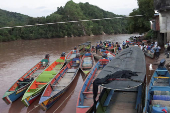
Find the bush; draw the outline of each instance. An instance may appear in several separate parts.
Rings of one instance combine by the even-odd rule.
[[[145,35],[144,37],[147,39],[151,39],[156,38],[156,32],[152,30],[149,30]]]

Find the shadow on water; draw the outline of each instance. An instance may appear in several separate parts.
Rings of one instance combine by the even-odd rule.
[[[38,97],[27,109],[27,113],[33,113],[31,112],[38,113],[40,109],[41,108],[37,106],[39,106],[38,102],[39,104],[40,96],[38,96]]]
[[[79,71],[76,77],[73,82],[72,82],[70,87],[68,88],[67,92],[63,94],[59,100],[49,109],[47,111],[43,111],[40,107],[39,105],[38,107],[38,103],[40,99],[40,96],[37,100],[36,98],[36,101],[31,104],[32,105],[28,107],[27,112],[28,113],[46,113],[44,112],[49,113],[53,113],[53,112],[57,113],[61,113],[64,108],[65,108],[68,103],[69,105],[69,100],[71,105],[72,104],[76,104],[75,105],[77,104],[72,101],[72,99],[70,102],[71,97],[72,98],[73,95],[74,97],[73,98],[77,100],[77,96],[74,96],[75,94],[73,94],[78,92],[75,92],[75,90],[76,86],[83,85],[79,83],[78,81],[84,81],[79,79],[82,79],[80,75],[81,75],[81,72]],[[78,85],[77,85],[78,83],[80,84]],[[74,107],[73,109],[75,109]]]
[[[82,37],[66,38],[62,38],[56,39],[58,38],[51,39],[27,40],[21,40],[10,42],[0,43],[0,53],[1,57],[0,62],[1,63],[0,68],[0,81],[1,83],[0,88],[2,91],[0,94],[1,98],[2,97],[7,89],[19,78],[34,65],[35,65],[35,62],[39,62],[40,59],[44,58],[45,53],[46,54],[50,54],[50,63],[57,59],[63,51],[67,53],[71,50],[76,46],[87,41],[91,41],[92,45],[96,45],[96,42],[100,40],[102,41],[106,40],[110,40],[114,42],[119,42],[121,43],[126,40],[131,36],[134,34],[128,35],[130,34],[121,34],[119,35],[107,35],[88,37]],[[76,111],[76,106],[78,95],[83,83],[85,77],[83,75],[76,78],[79,80],[74,80],[74,85],[76,86],[71,86],[68,90],[61,98],[61,99],[52,106],[47,112],[54,112],[61,103],[69,96],[70,92],[75,91],[71,95],[56,112],[61,113],[66,113],[69,111],[71,113],[75,113]],[[9,106],[7,105],[2,101],[0,101],[0,112],[5,113],[9,112],[10,113],[17,113],[21,112],[23,113],[28,112],[31,110],[33,110],[29,113],[43,113],[45,112],[40,109],[40,107],[33,108],[38,105],[39,98],[28,107],[28,108],[23,106],[25,105],[21,102],[21,98]]]
[[[11,105],[10,109],[9,109],[8,113],[19,113],[23,111],[21,110],[25,107],[26,108],[24,104],[23,104],[21,100],[22,98],[21,96],[20,98],[13,102]],[[16,110],[16,108],[17,108],[17,109]]]

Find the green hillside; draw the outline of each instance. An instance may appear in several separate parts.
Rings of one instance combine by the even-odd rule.
[[[28,16],[21,14],[13,12],[11,12],[0,9],[0,27],[13,26],[20,25],[24,25],[28,23],[29,16]]]
[[[119,16],[119,17],[123,15],[117,15],[113,13],[104,10],[96,6],[91,5],[88,3],[81,3],[77,4],[75,3],[71,0],[66,3],[64,7],[58,7],[57,11],[46,17],[30,18],[29,19],[28,24],[30,25],[34,25],[38,23],[40,24],[56,22],[78,21],[80,21],[81,22],[74,23],[70,23],[70,22],[63,24],[59,23],[51,25],[47,25],[30,27],[19,28],[7,29],[0,30],[0,41],[7,41],[21,39],[29,39],[50,38],[61,38],[66,36],[69,37],[77,36],[94,35],[100,35],[105,33],[108,34],[114,34],[127,33],[127,18],[125,18],[117,19],[117,18],[109,20],[91,21],[84,22],[80,20],[100,19],[105,18],[111,18]],[[28,19],[28,18],[25,19],[18,16],[14,19],[13,20],[17,19],[15,25],[18,25]],[[14,24],[9,25],[13,27]],[[17,21],[20,19],[22,21]]]

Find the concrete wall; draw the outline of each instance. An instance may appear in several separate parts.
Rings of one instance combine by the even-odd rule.
[[[160,31],[161,33],[165,33],[170,32],[170,10],[169,10],[165,12],[160,12],[159,19],[160,23],[159,21],[160,25]]]

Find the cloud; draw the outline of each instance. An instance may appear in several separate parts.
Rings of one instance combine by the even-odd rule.
[[[37,9],[41,9],[39,10],[45,9],[48,7],[42,6],[39,7],[35,8]]]
[[[63,6],[70,0],[31,0],[27,1],[23,0],[6,0],[2,2],[2,0],[0,0],[1,2],[0,6],[1,8],[9,11],[16,12],[27,15],[34,17],[38,17],[45,16],[49,15],[57,10],[57,7]],[[88,3],[99,7],[107,11],[112,12],[116,14],[121,14],[128,15],[133,9],[138,7],[137,2],[137,0],[101,0],[72,0],[77,3],[83,2],[81,3],[90,2]]]

